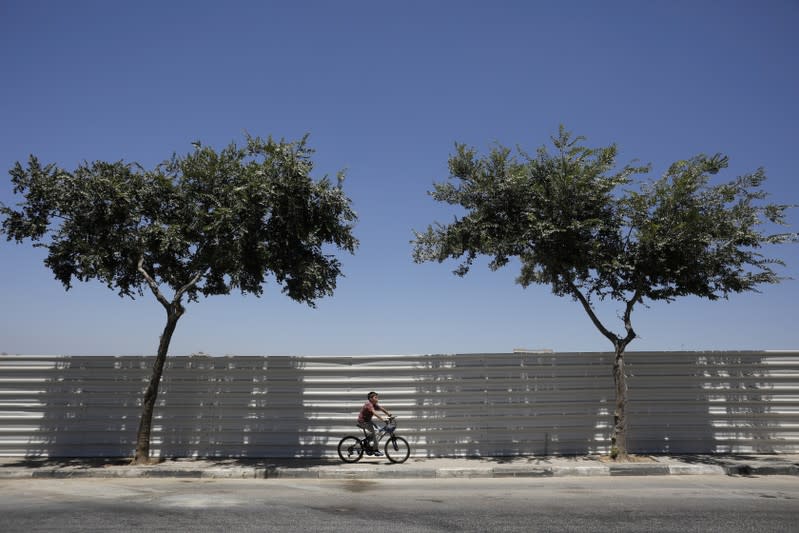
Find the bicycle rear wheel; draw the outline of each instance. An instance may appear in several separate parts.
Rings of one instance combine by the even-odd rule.
[[[406,461],[410,454],[410,447],[408,442],[404,438],[400,437],[392,436],[386,443],[384,448],[385,454],[389,461],[393,463],[402,463]]]
[[[349,463],[353,463],[359,461],[362,457],[364,451],[361,445],[361,440],[353,436],[347,436],[342,438],[337,447],[338,454],[342,461]]]

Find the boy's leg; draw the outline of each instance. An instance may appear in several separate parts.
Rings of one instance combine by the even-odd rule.
[[[371,425],[371,437],[373,444],[373,450],[376,455],[383,455],[379,451],[378,447],[377,436],[378,427],[376,423],[372,422]]]
[[[367,445],[376,450],[376,432],[375,425],[371,422],[358,423],[358,426],[362,428],[366,432],[367,436]]]

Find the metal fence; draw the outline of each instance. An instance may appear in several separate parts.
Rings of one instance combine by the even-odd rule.
[[[360,431],[354,426],[356,414],[371,389],[380,392],[382,402],[399,417],[399,433],[411,442],[414,456],[490,456],[607,453],[609,446],[614,400],[610,353],[506,353],[498,354],[331,357],[226,357],[192,356],[167,358],[153,423],[152,453],[159,456],[288,457],[331,457],[341,436]],[[631,352],[626,355],[629,391],[629,449],[636,453],[718,453],[725,452],[794,453],[799,451],[799,351],[782,352]],[[0,456],[117,457],[133,455],[142,399],[155,357],[0,356]]]

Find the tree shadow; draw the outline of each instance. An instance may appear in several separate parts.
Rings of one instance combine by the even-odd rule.
[[[607,354],[560,354],[531,352],[507,354],[434,355],[422,360],[418,365],[416,402],[409,415],[421,423],[415,428],[414,445],[418,455],[430,457],[489,457],[508,462],[519,456],[545,457],[553,455],[576,456],[598,453],[609,429],[607,412],[598,411],[596,406],[607,402],[612,389],[612,378],[595,379],[597,365],[610,368]]]
[[[171,423],[161,429],[161,447],[158,454],[164,457],[228,458],[293,458],[322,456],[327,441],[318,437],[326,433],[326,423],[318,418],[315,406],[309,402],[305,370],[309,360],[299,357],[273,356],[257,357],[230,356],[224,357],[195,356],[186,358],[173,358],[172,367],[179,365],[185,372],[172,368],[165,372],[162,416]],[[182,380],[181,375],[191,375],[191,381]]]
[[[12,377],[22,383],[15,386],[12,400],[20,411],[13,426],[18,449],[27,459],[44,458],[55,460],[89,455],[96,458],[115,458],[132,454],[140,414],[141,376],[146,371],[143,357],[113,357],[70,356],[66,357],[43,357],[23,358],[21,364],[14,366]]]
[[[791,394],[791,390],[780,390],[779,355],[762,352],[675,352],[659,353],[633,352],[628,354],[629,390],[629,450],[638,453],[678,454],[682,456],[697,454],[775,453],[782,443],[778,435],[785,420],[796,415],[781,413],[779,400]]]
[[[329,447],[329,423],[307,395],[305,367],[308,359],[295,357],[244,357],[174,356],[167,359],[153,418],[151,438],[151,456],[153,460],[177,457],[209,458],[324,457]],[[5,435],[9,437],[3,447],[6,455],[23,457],[31,464],[74,463],[85,457],[113,460],[132,457],[141,411],[141,399],[150,377],[153,357],[69,357],[17,358],[13,365],[14,395],[5,396],[17,411],[3,413],[4,422],[14,420]]]

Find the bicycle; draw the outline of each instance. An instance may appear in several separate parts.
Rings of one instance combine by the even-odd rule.
[[[379,449],[380,442],[385,436],[389,436],[384,445],[384,452],[389,461],[393,463],[402,463],[406,461],[410,454],[410,447],[407,440],[395,434],[396,428],[396,417],[388,417],[387,423],[379,429],[375,436],[376,440],[375,450]],[[346,463],[354,463],[359,461],[365,452],[372,452],[373,450],[369,444],[370,438],[366,431],[362,428],[364,435],[363,439],[352,435],[349,435],[342,438],[337,447],[339,457]]]

